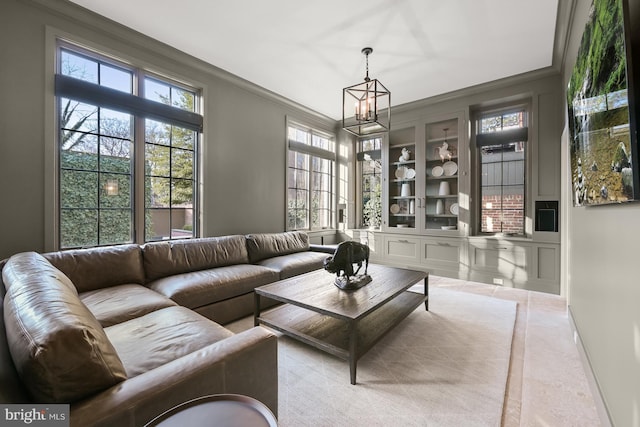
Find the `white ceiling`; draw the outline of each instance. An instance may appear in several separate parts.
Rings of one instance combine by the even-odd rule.
[[[365,74],[365,57],[361,52],[362,47],[371,46],[373,51],[369,58],[369,77],[379,79],[391,92],[392,105],[397,105],[514,75],[551,66],[552,60],[558,0],[324,0],[320,1],[290,0],[73,0],[73,2],[281,95],[335,119],[341,118],[342,88],[362,82]]]

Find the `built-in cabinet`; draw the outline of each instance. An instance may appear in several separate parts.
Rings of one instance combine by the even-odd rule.
[[[370,247],[370,261],[407,268],[425,269],[436,275],[493,284],[559,294],[560,268],[560,243],[534,242],[528,239],[511,239],[496,237],[462,236],[426,236],[358,230],[354,230],[353,238]]]
[[[438,122],[427,123],[425,133],[425,207],[424,212],[426,230],[436,230],[453,231],[458,230],[459,203],[460,149],[465,147],[459,143],[459,127],[462,120],[457,117],[452,119]]]
[[[468,128],[467,111],[461,111],[450,114],[426,119],[395,124],[383,142],[383,224],[379,231],[355,231],[354,238],[371,247],[371,261],[403,267],[425,269],[437,275],[554,293],[559,293],[560,269],[559,243],[535,242],[531,239],[493,236],[475,236],[469,234],[471,196],[469,140],[464,130]]]
[[[422,201],[420,194],[424,191],[419,183],[418,173],[423,174],[423,169],[416,159],[418,155],[416,145],[416,126],[409,126],[398,130],[393,131],[388,139],[384,144],[385,148],[383,157],[388,166],[383,174],[386,183],[387,195],[386,208],[383,223],[385,229],[400,229],[404,231],[414,232],[420,229],[420,223],[418,215]]]
[[[384,145],[383,158],[387,167],[384,176],[386,183],[386,198],[383,204],[386,208],[383,214],[383,231],[407,234],[463,235],[466,227],[459,224],[462,211],[459,198],[460,192],[468,187],[468,167],[467,142],[464,136],[464,113],[459,113],[442,117],[426,122],[415,122],[397,126],[390,132]]]

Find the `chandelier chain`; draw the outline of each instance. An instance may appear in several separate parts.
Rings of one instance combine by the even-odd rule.
[[[371,80],[369,78],[369,71],[368,58],[368,54],[365,54],[366,62],[366,75],[365,80],[367,81]]]
[[[369,47],[366,47],[362,49],[362,53],[365,54],[366,70],[365,82],[369,82],[370,80],[369,76],[369,72],[368,57],[371,52],[372,54],[373,49]]]

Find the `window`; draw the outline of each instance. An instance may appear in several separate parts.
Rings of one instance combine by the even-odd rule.
[[[58,48],[59,68],[56,75],[56,90],[59,126],[58,152],[59,178],[58,189],[58,247],[62,249],[149,241],[153,240],[195,237],[197,232],[197,162],[199,134],[203,118],[197,114],[198,96],[195,90],[155,77],[143,71],[61,42]]]
[[[365,228],[376,228],[380,227],[382,219],[381,188],[382,179],[381,150],[382,141],[380,137],[364,139],[358,140],[358,151],[357,155],[360,184],[360,194],[361,226]]]
[[[303,230],[324,229],[333,227],[335,198],[334,189],[336,155],[333,136],[298,124],[289,123],[287,127],[288,149],[287,184],[287,230]]]
[[[526,206],[525,201],[526,185],[526,149],[528,134],[526,109],[521,109],[480,114],[476,126],[476,143],[481,175],[480,180],[480,232],[485,233],[501,233],[515,235],[525,235],[525,228]]]

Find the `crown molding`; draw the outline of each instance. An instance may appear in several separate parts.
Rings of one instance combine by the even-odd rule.
[[[489,91],[502,89],[509,86],[520,84],[553,76],[558,76],[561,72],[554,67],[550,66],[541,69],[519,74],[488,82],[425,98],[396,106],[392,106],[392,118],[394,113],[401,113],[429,106],[440,103],[459,99],[469,97]]]
[[[553,60],[552,65],[560,72],[565,68],[566,57],[570,38],[570,34],[574,19],[577,0],[560,0],[558,3],[558,9],[556,21],[556,29],[554,41]]]

